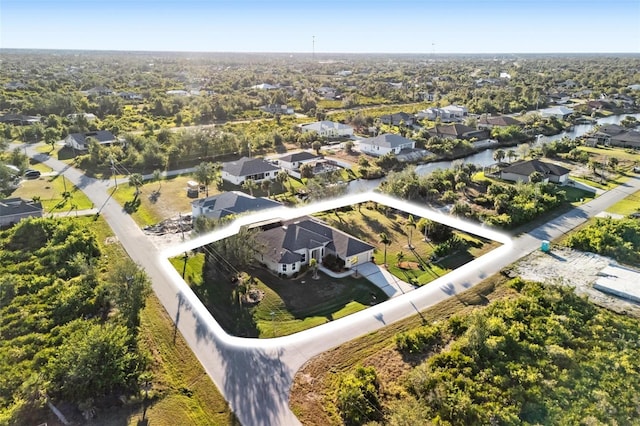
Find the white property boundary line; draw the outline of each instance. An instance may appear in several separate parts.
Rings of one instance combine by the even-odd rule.
[[[281,346],[283,340],[296,336],[301,337],[312,330],[328,332],[337,327],[341,327],[345,320],[354,319],[362,315],[371,316],[389,308],[391,304],[406,303],[406,297],[418,292],[445,292],[449,283],[456,280],[460,267],[422,287],[411,292],[331,322],[287,336],[271,339],[244,338],[230,335],[226,333],[169,261],[169,258],[176,257],[186,252],[236,234],[241,227],[266,220],[278,218],[285,220],[366,202],[374,202],[404,211],[410,214],[432,220],[477,236],[499,242],[503,245],[472,261],[479,268],[501,256],[512,247],[511,238],[504,233],[452,216],[443,214],[428,208],[373,191],[370,191],[294,208],[280,207],[269,209],[239,217],[226,227],[166,249],[160,253],[160,265],[200,318],[206,322],[211,332],[221,341],[232,346],[275,347]]]

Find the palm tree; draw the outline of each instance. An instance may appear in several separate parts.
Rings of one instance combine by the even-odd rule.
[[[215,177],[216,173],[215,168],[213,163],[209,162],[203,162],[196,166],[195,170],[194,175],[200,185],[205,185],[206,197],[210,196],[208,190],[210,185]]]
[[[158,169],[157,169],[153,171],[153,179],[159,183],[159,186],[157,192],[159,192],[161,188],[161,184],[162,174],[160,170]]]
[[[267,196],[270,197],[270,193],[272,185],[272,181],[268,179],[266,179],[261,182],[261,189],[266,192],[267,192]]]
[[[383,263],[385,267],[387,264],[387,248],[392,242],[392,241],[386,233],[383,232],[379,234],[379,240],[384,246],[384,261]]]
[[[496,162],[500,163],[504,159],[506,155],[504,150],[503,149],[499,149],[493,152],[493,158]]]
[[[320,151],[322,147],[322,143],[320,141],[316,140],[312,143],[312,148],[315,150],[317,155],[320,155]]]
[[[516,157],[517,159],[517,154],[515,150],[511,149],[509,149],[506,154],[507,158],[508,158],[509,162],[512,162]]]
[[[412,215],[409,215],[407,220],[405,224],[405,226],[408,230],[408,246],[410,250],[412,247],[411,242],[412,236],[412,232],[416,227],[416,223]]]
[[[318,267],[318,263],[316,259],[315,258],[311,258],[309,262],[309,266],[312,270],[313,271],[313,275],[312,277],[313,279],[317,279],[318,277],[317,273]]]
[[[258,186],[255,180],[251,179],[246,179],[243,183],[242,185],[243,189],[248,190],[251,196],[253,196],[253,192]]]
[[[400,266],[405,257],[405,254],[401,251],[399,251],[396,256],[397,260],[397,266]]]
[[[282,191],[285,191],[285,183],[289,178],[288,174],[285,170],[281,170],[277,173],[276,177],[276,181],[281,185],[282,189]]]
[[[135,192],[134,201],[139,196],[140,190],[139,188],[143,185],[144,181],[143,176],[139,173],[134,173],[130,175],[129,180],[128,182],[130,186],[134,186],[135,188]]]

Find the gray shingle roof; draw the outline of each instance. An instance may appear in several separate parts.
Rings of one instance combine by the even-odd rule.
[[[285,155],[279,158],[280,161],[291,162],[303,161],[316,159],[319,158],[319,157],[309,152],[305,151],[301,151],[294,153]]]
[[[251,211],[256,211],[281,206],[278,202],[265,198],[257,198],[237,191],[226,192],[213,196],[193,201],[192,206],[203,209],[206,217],[217,219],[227,216],[240,214]]]
[[[388,148],[395,148],[403,146],[407,144],[412,144],[413,141],[402,136],[397,134],[385,133],[387,134],[382,134],[364,141],[366,144]]]
[[[538,172],[546,176],[549,175],[561,176],[569,173],[570,170],[561,166],[552,163],[548,163],[537,160],[530,160],[528,161],[521,161],[513,164],[501,170],[503,172],[516,174],[524,176],[530,176],[533,172]]]
[[[107,143],[111,143],[116,141],[116,137],[110,132],[105,130],[96,131],[84,133],[73,133],[68,136],[72,137],[78,145],[86,147],[86,142],[87,138],[92,138],[97,140],[100,144]]]
[[[35,202],[31,200],[27,200],[20,198],[8,198],[0,200],[0,217],[13,215],[20,214],[26,214],[31,213],[40,215],[43,209],[40,201]]]
[[[279,170],[279,168],[264,160],[259,158],[242,157],[242,158],[236,161],[227,162],[223,163],[222,170],[234,176],[246,176]]]

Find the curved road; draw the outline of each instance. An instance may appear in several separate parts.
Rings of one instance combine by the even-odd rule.
[[[117,203],[110,199],[110,181],[89,178],[79,171],[28,146],[27,153],[68,178],[91,199],[133,260],[144,268],[152,281],[154,291],[193,351],[228,402],[243,425],[290,425],[301,424],[288,407],[289,393],[295,373],[310,358],[331,348],[418,312],[469,288],[513,262],[539,248],[542,240],[551,240],[567,232],[626,196],[640,189],[640,179],[636,176],[624,184],[540,227],[511,241],[499,235],[494,237],[504,243],[501,247],[436,280],[429,285],[352,315],[294,335],[272,339],[245,339],[229,336],[219,326],[166,260],[166,256],[178,254],[202,243],[190,241],[162,255]],[[379,194],[364,193],[333,202],[344,205],[374,199],[384,204],[398,205],[399,201]],[[403,208],[412,214],[438,219],[438,214],[416,205],[407,205]],[[304,208],[294,212],[283,210],[277,213],[292,216],[308,213]],[[460,223],[471,231],[486,232],[481,226]],[[224,229],[207,241],[233,233],[233,229]],[[451,220],[447,215],[440,219]]]

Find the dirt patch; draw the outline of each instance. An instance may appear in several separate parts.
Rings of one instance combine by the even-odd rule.
[[[536,281],[569,286],[575,288],[576,293],[587,296],[594,304],[611,310],[615,312],[640,316],[640,305],[623,299],[608,295],[594,288],[593,284],[596,280],[600,271],[607,266],[616,262],[609,258],[592,253],[582,252],[563,247],[554,247],[550,254],[538,251],[531,254],[514,265],[512,272],[526,280]]]

